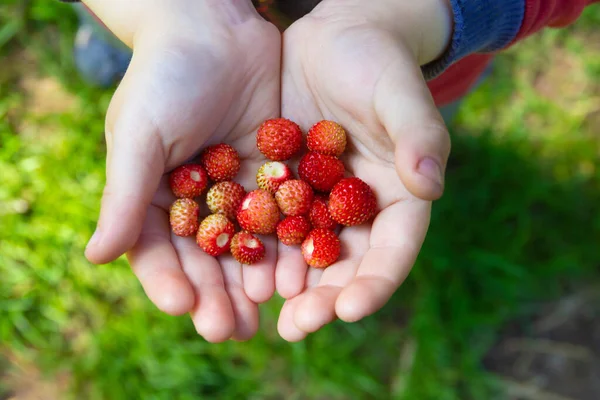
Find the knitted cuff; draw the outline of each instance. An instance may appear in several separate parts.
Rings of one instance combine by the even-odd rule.
[[[440,58],[423,66],[422,71],[426,80],[430,80],[438,76],[454,63],[468,55],[474,53],[494,52],[501,49],[510,44],[519,31],[524,17],[525,7],[525,0],[450,0],[454,16],[454,30],[450,45]]]

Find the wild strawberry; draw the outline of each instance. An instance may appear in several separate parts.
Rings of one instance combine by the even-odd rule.
[[[228,251],[230,247],[230,243],[235,231],[234,224],[223,215],[221,214],[211,214],[202,221],[199,227],[196,238],[197,244],[208,254],[216,257]]]
[[[307,214],[310,209],[314,195],[314,193],[310,185],[303,180],[288,180],[281,185],[275,194],[276,201],[282,213],[287,216],[297,216]]]
[[[208,177],[204,168],[198,164],[185,164],[174,169],[169,176],[169,181],[170,187],[174,195],[178,198],[193,198],[201,195],[207,186],[208,182]]]
[[[248,193],[240,205],[237,215],[237,219],[242,229],[251,233],[262,234],[266,235],[275,232],[277,224],[279,220],[279,209],[274,197],[268,192],[262,189],[258,189]]]
[[[329,192],[338,181],[343,178],[345,171],[344,163],[335,157],[314,152],[309,152],[301,158],[298,167],[298,173],[300,178],[310,184],[315,190],[323,192]]]
[[[172,230],[175,235],[184,237],[196,235],[199,225],[199,221],[198,221],[200,209],[199,205],[194,200],[187,198],[178,199],[170,206],[170,225]]]
[[[311,225],[315,228],[322,228],[331,230],[335,230],[337,226],[337,222],[333,220],[329,212],[328,207],[328,200],[323,196],[318,195],[314,198],[313,202],[309,211],[309,218]]]
[[[301,247],[304,258],[308,265],[317,268],[326,268],[338,260],[341,252],[341,244],[339,239],[333,231],[320,228],[311,231],[303,242]]]
[[[307,134],[307,146],[309,150],[323,154],[338,157],[344,152],[347,142],[346,132],[342,126],[332,121],[322,120],[311,127]]]
[[[264,245],[260,239],[251,233],[244,231],[236,233],[231,242],[231,252],[233,256],[239,263],[249,265],[253,264],[263,259],[266,251]]]
[[[243,186],[236,182],[230,181],[225,181],[217,183],[210,188],[207,194],[207,204],[211,212],[225,215],[230,220],[235,221],[238,209],[246,194],[246,192]]]
[[[282,183],[292,178],[292,171],[287,165],[281,162],[276,161],[272,162],[267,162],[260,167],[257,173],[257,181],[258,187],[274,194]]]
[[[267,119],[259,128],[257,132],[257,146],[261,153],[269,159],[273,161],[284,161],[289,159],[299,151],[302,145],[303,135],[299,126],[294,122],[284,118]]]
[[[301,244],[311,230],[311,226],[306,217],[302,216],[288,216],[277,224],[277,234],[279,241],[288,246],[297,245]]]
[[[239,155],[233,147],[224,143],[220,143],[206,148],[201,155],[201,163],[206,170],[209,177],[215,182],[232,180],[237,174],[240,168],[240,160]]]
[[[375,215],[377,208],[377,204],[375,195],[369,185],[357,177],[351,177],[340,180],[331,191],[329,199],[328,209],[333,219],[339,223],[348,226],[359,225],[369,220]]]

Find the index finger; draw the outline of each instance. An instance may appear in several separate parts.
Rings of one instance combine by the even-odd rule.
[[[343,289],[336,302],[336,313],[339,318],[347,322],[357,321],[377,311],[382,308],[408,275],[412,268],[423,243],[430,222],[431,202],[412,198],[395,203],[380,212],[374,221],[370,239],[370,247],[364,257],[352,282]]]

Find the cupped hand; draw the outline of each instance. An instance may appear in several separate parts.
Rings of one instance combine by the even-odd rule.
[[[444,171],[450,148],[449,137],[443,121],[434,104],[419,66],[432,60],[442,52],[450,34],[450,11],[445,0],[427,0],[420,3],[377,0],[368,3],[360,0],[324,0],[315,10],[291,26],[284,34],[282,85],[282,116],[298,122],[305,131],[318,120],[327,119],[340,123],[347,130],[349,143],[342,158],[349,173],[366,181],[376,193],[380,212],[371,223],[343,228],[340,234],[342,253],[338,261],[323,271],[307,267],[298,248],[280,245],[276,273],[276,290],[287,299],[281,311],[278,326],[279,333],[286,340],[297,341],[337,318],[350,322],[357,321],[379,310],[407,277],[417,257],[429,226],[431,202],[442,195]],[[439,30],[438,37],[430,37],[421,30],[425,28],[431,31]]]
[[[86,250],[86,255],[92,263],[107,263],[126,253],[134,271],[151,301],[164,312],[175,315],[190,313],[197,331],[208,341],[219,342],[229,339],[245,340],[254,335],[258,326],[258,304],[270,298],[274,291],[274,270],[277,246],[273,237],[265,240],[268,256],[258,264],[245,269],[229,255],[215,259],[201,251],[193,238],[173,236],[169,227],[168,210],[174,199],[168,186],[167,175],[171,170],[196,156],[206,146],[222,142],[230,143],[240,154],[243,163],[237,181],[246,187],[256,186],[254,172],[263,158],[257,150],[254,133],[263,120],[280,115],[280,32],[261,18],[249,1],[180,0],[163,4],[167,7],[147,7],[141,10],[130,9],[136,1],[126,5],[111,0],[113,8],[103,1],[96,4],[90,0],[90,4],[121,39],[132,46],[134,52],[131,64],[112,100],[106,122],[107,157],[106,182],[97,230]],[[129,14],[135,24],[126,23]]]

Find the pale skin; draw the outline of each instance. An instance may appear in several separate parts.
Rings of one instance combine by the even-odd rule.
[[[450,148],[448,134],[421,75],[419,66],[438,57],[447,45],[451,32],[451,13],[446,0],[404,2],[393,0],[370,0],[366,9],[364,0],[325,0],[310,14],[295,23],[284,33],[283,52],[280,33],[255,12],[249,0],[133,0],[124,4],[121,0],[86,0],[86,4],[135,52],[132,64],[114,96],[106,118],[107,178],[97,232],[85,251],[92,263],[107,263],[125,253],[150,300],[164,312],[174,315],[189,313],[199,334],[209,342],[250,339],[258,328],[258,304],[269,300],[276,289],[286,300],[277,327],[284,340],[297,341],[336,318],[354,322],[379,310],[408,275],[422,244],[429,225],[431,202],[442,195],[444,171]],[[168,172],[210,144],[226,142],[237,148],[242,158],[242,170],[236,179],[249,190],[256,187],[255,172],[265,159],[256,148],[255,131],[263,120],[281,115],[299,123],[305,130],[320,119],[336,120],[348,130],[350,144],[343,158],[348,170],[373,186],[381,212],[372,223],[344,229],[340,236],[343,248],[341,260],[323,272],[306,267],[298,247],[278,246],[274,237],[265,238],[267,257],[257,265],[242,267],[230,255],[215,259],[203,253],[191,238],[181,238],[170,234],[167,210],[173,199],[165,180]]]

